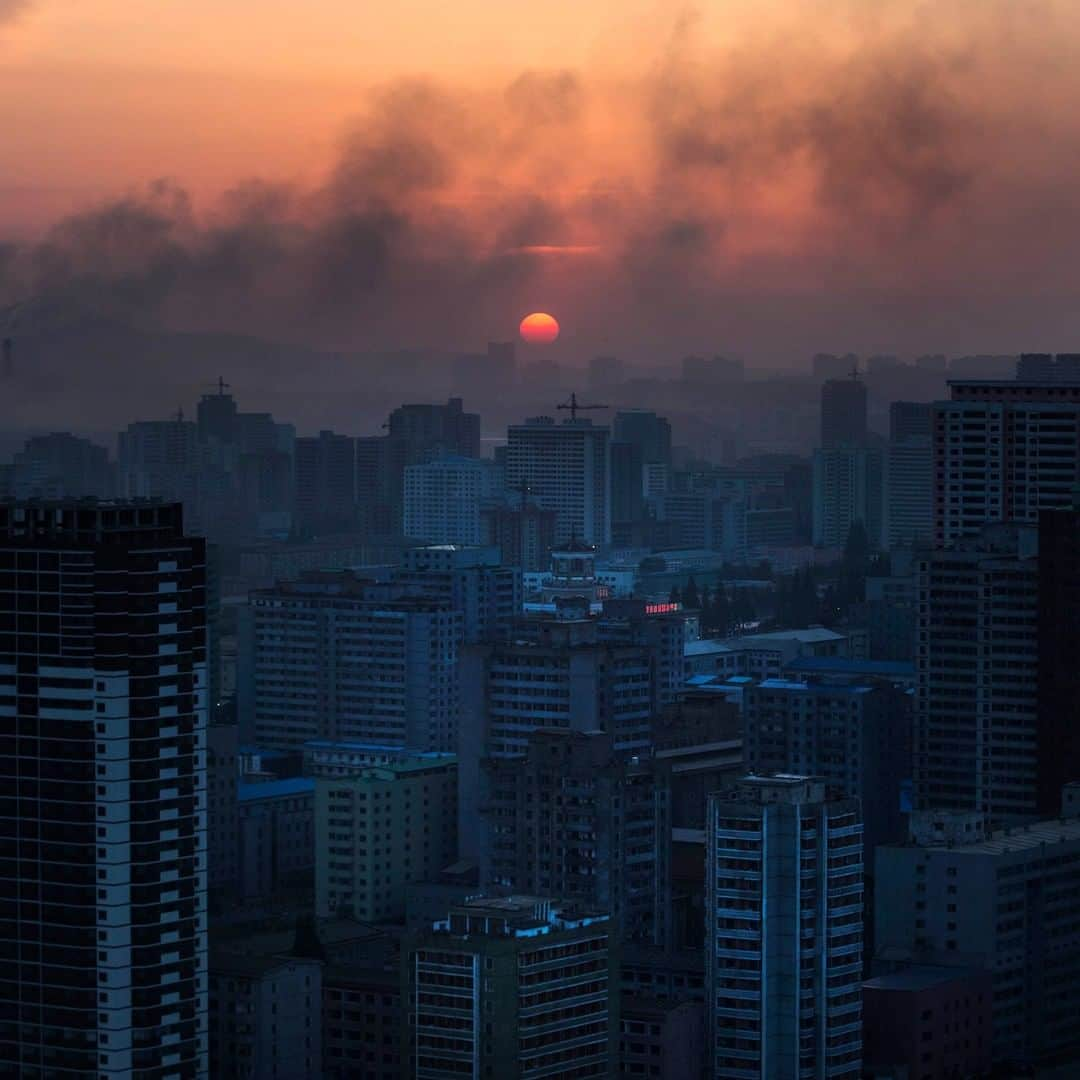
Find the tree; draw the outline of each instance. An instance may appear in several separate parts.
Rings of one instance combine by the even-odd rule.
[[[701,601],[697,585],[694,576],[691,575],[683,592],[683,602],[685,607],[697,609],[701,606]]]
[[[681,599],[680,591],[677,585],[673,584],[669,594],[669,601],[673,603],[678,603]]]

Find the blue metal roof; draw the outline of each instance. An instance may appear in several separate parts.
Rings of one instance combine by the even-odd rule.
[[[238,784],[238,798],[240,802],[312,794],[314,790],[314,780],[306,777],[295,777],[279,780]]]

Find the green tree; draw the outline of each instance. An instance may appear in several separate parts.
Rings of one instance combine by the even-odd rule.
[[[697,584],[693,575],[691,575],[683,592],[683,602],[685,607],[696,609],[701,606],[701,601]]]

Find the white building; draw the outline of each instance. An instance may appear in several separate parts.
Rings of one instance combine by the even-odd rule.
[[[476,545],[482,542],[481,502],[497,495],[501,489],[501,470],[493,461],[449,455],[430,462],[407,466],[404,476],[404,533],[406,537],[432,544]]]
[[[575,540],[597,545],[611,543],[611,501],[610,428],[591,424],[590,420],[578,419],[557,423],[549,417],[538,417],[509,427],[506,460],[506,486],[513,489],[527,483],[531,499],[539,506],[556,512],[555,543],[562,544]]]
[[[857,1080],[861,1075],[861,1012],[863,879],[862,832],[857,799],[828,800],[823,782],[799,776],[746,777],[735,788],[709,795],[706,838],[706,1016],[709,1033],[706,1074],[719,1080],[819,1080],[823,1077]]]

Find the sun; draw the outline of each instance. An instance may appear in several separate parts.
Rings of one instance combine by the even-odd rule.
[[[542,312],[535,312],[526,316],[520,323],[519,332],[522,339],[529,344],[540,345],[550,344],[558,338],[560,331],[559,323],[552,315]]]

